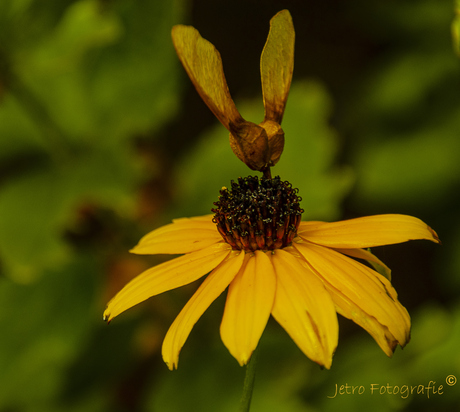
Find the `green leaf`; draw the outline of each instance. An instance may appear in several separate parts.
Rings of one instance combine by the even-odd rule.
[[[78,143],[101,144],[113,143],[132,138],[133,134],[149,133],[169,120],[176,110],[178,95],[178,82],[179,64],[171,41],[170,30],[181,14],[180,1],[172,2],[123,3],[119,1],[108,4],[103,8],[98,0],[79,0],[66,8],[55,26],[48,23],[34,39],[25,46],[12,48],[6,57],[14,75],[24,83],[24,87],[39,100],[55,123],[68,138]],[[14,44],[16,40],[17,31],[8,32],[9,42]],[[17,19],[19,24],[31,17],[33,12],[25,11],[22,19]],[[23,27],[22,31],[26,37],[29,28]]]
[[[46,150],[46,145],[42,142],[40,133],[33,121],[25,114],[23,109],[12,96],[5,96],[0,105],[0,162],[6,162],[10,159],[25,153],[38,153]]]
[[[455,5],[456,16],[455,17],[452,24],[452,32],[454,45],[454,49],[458,56],[460,57],[460,0],[456,0]]]
[[[437,125],[431,128],[424,127],[396,136],[386,141],[382,140],[379,144],[363,146],[358,149],[354,162],[359,176],[356,192],[356,203],[365,202],[374,206],[387,207],[391,204],[401,204],[408,206],[415,207],[420,204],[434,206],[442,200],[451,196],[451,191],[457,183],[460,172],[460,165],[458,161],[458,154],[460,150],[460,141],[457,136],[460,125],[458,112],[454,114],[441,125]]]
[[[62,224],[66,207],[65,199],[62,195],[63,183],[61,176],[50,171],[45,172],[16,179],[5,185],[0,193],[0,252],[6,274],[23,283],[31,281],[45,267],[58,266],[64,262],[68,256],[69,251],[61,239]]]
[[[91,97],[99,117],[101,138],[113,135],[109,139],[127,134],[143,134],[154,130],[172,118],[177,108],[179,92],[178,82],[180,66],[171,41],[171,28],[182,15],[181,1],[169,2],[160,2],[152,1],[143,3],[133,2],[127,3],[118,1],[114,3],[114,12],[118,14],[123,24],[123,35],[117,43],[103,49],[97,56],[93,56],[91,78]]]
[[[169,2],[128,3],[116,1],[102,7],[98,0],[79,0],[62,9],[62,13],[46,8],[47,13],[57,15],[56,21],[45,19],[39,23],[40,33],[21,47],[9,49],[7,65],[11,70],[14,81],[0,107],[0,161],[4,161],[9,174],[0,187],[0,256],[5,274],[21,282],[33,281],[45,268],[61,266],[73,255],[63,238],[64,231],[73,224],[77,209],[86,204],[109,208],[117,213],[128,215],[132,212],[135,199],[134,190],[140,178],[132,151],[132,140],[137,134],[154,132],[174,114],[177,97],[177,75],[179,66],[170,37],[171,26],[181,12],[181,1]],[[9,27],[12,46],[22,35],[26,38],[33,30],[20,26],[34,16],[33,5],[16,10],[17,31]],[[68,149],[67,158],[62,157],[63,147]],[[28,158],[39,159],[31,165]],[[54,154],[52,160],[43,154]],[[28,163],[17,163],[24,158]]]
[[[56,27],[38,43],[34,49],[30,50],[29,61],[33,66],[27,69],[31,71],[35,70],[39,72],[58,73],[69,70],[74,65],[78,65],[87,52],[92,49],[108,45],[116,41],[121,35],[122,31],[120,22],[116,15],[110,12],[102,13],[99,4],[93,0],[80,0],[68,6],[64,14]]]
[[[49,406],[56,402],[64,384],[68,367],[75,361],[81,346],[85,343],[90,326],[94,324],[94,310],[95,286],[97,277],[90,261],[74,261],[62,271],[51,271],[34,285],[18,285],[4,278],[0,281],[0,305],[3,309],[0,314],[0,329],[4,332],[0,344],[0,409],[24,410],[31,411],[50,410]]]
[[[0,254],[7,275],[22,283],[31,281],[47,268],[55,268],[64,264],[72,254],[64,238],[64,230],[70,227],[75,218],[77,208],[88,204],[108,208],[126,216],[132,213],[134,202],[133,192],[135,173],[132,161],[124,152],[92,151],[59,167],[55,166],[11,180],[0,190]]]

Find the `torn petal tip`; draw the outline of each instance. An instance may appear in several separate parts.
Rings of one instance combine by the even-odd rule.
[[[177,366],[177,362],[169,362],[165,361],[165,363],[167,367],[170,371],[172,371],[176,370],[178,365]]]
[[[439,237],[435,231],[429,226],[427,226],[427,228],[433,237],[433,241],[439,244],[443,244],[442,243]]]

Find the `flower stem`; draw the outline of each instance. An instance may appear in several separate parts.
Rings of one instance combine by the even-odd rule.
[[[243,394],[240,403],[239,412],[249,412],[252,397],[255,378],[256,367],[257,359],[257,347],[253,353],[249,362],[246,367],[246,371],[245,376],[243,388]]]
[[[270,167],[266,167],[266,168],[262,170],[263,174],[263,176],[267,179],[272,179]]]

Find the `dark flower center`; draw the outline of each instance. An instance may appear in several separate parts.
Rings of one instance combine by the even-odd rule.
[[[248,176],[244,178],[239,178],[237,182],[231,180],[231,189],[222,188],[218,201],[213,203],[216,207],[211,210],[215,213],[213,221],[224,240],[236,250],[254,251],[259,250],[272,250],[289,246],[297,233],[303,211],[300,207],[301,198],[297,195],[298,189],[293,188],[289,182],[280,180],[279,176],[272,179]]]

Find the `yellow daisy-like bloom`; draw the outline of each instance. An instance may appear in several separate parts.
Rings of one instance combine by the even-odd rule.
[[[226,302],[220,330],[222,341],[241,366],[247,364],[261,337],[270,315],[281,325],[307,357],[328,369],[338,342],[338,313],[352,320],[370,333],[385,353],[391,357],[397,345],[405,346],[410,337],[410,316],[398,300],[397,295],[388,278],[353,258],[363,259],[389,270],[378,258],[365,248],[399,243],[417,239],[424,239],[439,243],[436,233],[422,221],[414,217],[395,214],[379,215],[334,222],[301,222],[300,198],[290,184],[277,178],[271,179],[248,177],[232,183],[231,190],[223,188],[213,215],[178,219],[147,234],[131,252],[139,254],[179,254],[183,255],[149,269],[128,283],[108,304],[103,318],[108,321],[133,306],[153,296],[190,283],[209,273],[201,285],[173,322],[164,340],[162,349],[163,359],[171,370],[177,367],[180,351],[195,324],[212,302],[228,288]]]
[[[329,369],[338,339],[337,312],[352,320],[369,332],[387,355],[391,356],[397,345],[405,346],[410,336],[410,318],[406,310],[399,302],[390,281],[389,269],[366,248],[403,242],[416,239],[425,239],[440,243],[436,233],[418,218],[402,215],[380,215],[331,223],[319,222],[301,222],[300,198],[290,184],[277,177],[271,178],[270,168],[279,161],[284,145],[284,134],[281,125],[292,77],[295,35],[291,15],[284,9],[272,18],[268,37],[261,58],[261,76],[265,113],[264,120],[259,125],[242,119],[229,93],[219,52],[192,27],[179,25],[172,29],[173,42],[179,57],[198,92],[208,106],[230,133],[230,145],[236,156],[252,169],[262,172],[264,177],[239,178],[230,189],[223,188],[212,215],[179,219],[146,235],[131,252],[141,254],[180,254],[184,255],[145,271],[125,286],[108,304],[103,318],[108,321],[133,306],[153,296],[190,283],[209,273],[206,278],[172,324],[163,342],[162,357],[170,369],[177,368],[180,351],[195,324],[210,304],[228,288],[227,298],[220,330],[224,344],[241,365],[248,363],[271,315],[286,331],[302,351],[311,359]],[[385,276],[352,258],[364,260],[382,269]]]

